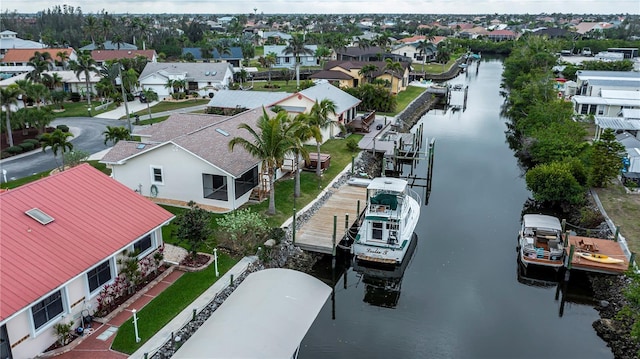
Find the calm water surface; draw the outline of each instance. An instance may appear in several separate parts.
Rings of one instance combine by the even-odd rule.
[[[300,358],[578,358],[613,358],[611,352],[590,326],[599,317],[593,306],[570,301],[565,304],[563,315],[559,315],[560,301],[555,300],[556,286],[541,287],[523,284],[517,280],[516,240],[523,204],[529,195],[515,157],[505,141],[505,118],[500,117],[500,106],[504,100],[499,96],[502,65],[500,60],[483,59],[476,74],[475,63],[463,74],[450,82],[469,85],[468,108],[463,112],[432,110],[422,118],[425,136],[436,138],[433,187],[428,206],[423,207],[417,228],[418,242],[414,255],[404,273],[400,289],[377,290],[387,294],[387,303],[370,304],[371,288],[360,274],[350,269],[336,281],[334,303],[329,299],[302,343]],[[452,100],[460,102],[462,94],[458,92]],[[423,162],[419,167],[425,172]]]

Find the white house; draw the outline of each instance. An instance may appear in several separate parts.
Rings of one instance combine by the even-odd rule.
[[[204,96],[213,97],[216,91],[222,89],[226,89],[233,81],[233,66],[229,63],[148,63],[142,72],[139,77],[139,83],[142,89],[153,89],[160,97],[169,96],[172,90],[166,86],[169,80],[184,80],[186,83],[186,90],[190,93],[196,93],[200,96]]]
[[[584,96],[600,96],[600,92],[603,90],[636,90],[640,89],[640,73],[631,71],[626,72],[620,71],[602,71],[578,70],[576,73],[577,80],[576,81],[578,90],[577,94]]]
[[[161,123],[143,129],[135,134],[141,137],[141,142],[120,141],[100,160],[112,168],[112,177],[126,186],[146,196],[154,197],[157,202],[170,201],[185,204],[192,200],[203,207],[221,212],[229,211],[240,207],[248,201],[253,189],[259,186],[268,186],[268,181],[260,182],[261,161],[253,157],[240,146],[236,146],[232,152],[227,147],[233,137],[244,137],[251,141],[250,133],[237,127],[243,123],[255,128],[258,118],[263,115],[261,108],[247,111],[231,117],[227,116],[196,114],[175,114]],[[268,116],[273,116],[274,112],[268,111]]]
[[[287,46],[281,45],[264,45],[264,52],[265,56],[270,53],[276,53],[276,63],[272,66],[275,68],[287,68],[291,69],[295,68],[296,60],[294,54],[290,53],[284,53]],[[300,66],[318,66],[320,63],[320,59],[315,56],[315,53],[318,47],[317,45],[305,45],[305,47],[311,51],[311,54],[300,54]]]
[[[3,358],[31,358],[42,353],[57,340],[53,325],[75,321],[74,328],[81,325],[83,316],[93,314],[97,307],[97,298],[104,285],[113,283],[120,272],[118,261],[125,250],[139,252],[138,259],[145,260],[163,243],[161,227],[175,218],[172,214],[88,165],[84,164],[0,194],[0,262],[2,266],[0,273],[0,350]]]
[[[73,92],[84,93],[87,88],[84,73],[80,73],[78,77],[74,71],[66,70],[64,71],[45,71],[44,74],[52,75],[57,74],[61,79],[62,84],[60,88],[56,88],[55,90],[62,90],[66,92]],[[0,88],[4,88],[14,83],[19,80],[25,80],[28,73],[24,73],[19,75],[5,79],[0,81]],[[89,72],[89,81],[92,93],[96,93],[95,85],[99,82],[102,77],[99,73]]]
[[[0,33],[0,58],[1,60],[9,49],[42,49],[48,47],[44,44],[39,42],[29,40],[25,40],[17,37],[17,33],[9,30],[5,30]]]

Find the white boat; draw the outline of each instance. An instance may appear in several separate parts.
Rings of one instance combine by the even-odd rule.
[[[562,239],[562,227],[558,218],[552,216],[536,214],[526,214],[523,216],[522,227],[519,236],[519,244],[520,258],[522,263],[525,267],[530,264],[558,268],[563,266],[565,251]]]
[[[418,194],[410,189],[406,180],[388,177],[374,178],[367,188],[367,204],[362,223],[351,247],[351,251],[354,256],[354,260],[392,264],[401,264],[409,247],[420,213],[420,199]]]

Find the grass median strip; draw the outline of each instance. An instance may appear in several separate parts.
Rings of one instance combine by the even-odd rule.
[[[217,281],[214,265],[210,264],[204,271],[186,273],[143,308],[138,311],[138,326],[140,342],[136,343],[132,317],[122,324],[112,345],[113,350],[129,354],[133,353],[190,304],[207,289]],[[218,267],[221,276],[236,264],[238,260],[223,253],[219,253]]]

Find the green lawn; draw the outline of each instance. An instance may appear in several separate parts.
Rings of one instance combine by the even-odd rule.
[[[189,306],[193,301],[218,280],[215,274],[215,268],[213,264],[202,271],[196,272],[187,272],[173,284],[166,289],[143,308],[138,311],[138,326],[140,342],[136,344],[135,337],[135,331],[133,325],[133,319],[131,318],[120,326],[111,348],[122,353],[132,354],[183,310]],[[223,253],[219,253],[218,268],[221,276],[239,261]]]
[[[209,103],[210,99],[190,99],[183,101],[161,101],[155,105],[150,108],[152,114],[167,111],[189,107],[195,106],[202,105]],[[149,114],[148,108],[143,109],[145,110],[138,111],[132,114],[133,115],[138,114],[141,118]]]
[[[428,63],[423,66],[423,64],[412,64],[413,69],[417,73],[422,73],[426,71],[427,74],[440,74],[447,71],[456,63],[457,57],[452,56],[450,60],[445,64],[444,69],[442,64],[438,63]]]
[[[391,116],[395,116],[406,108],[410,103],[424,92],[426,88],[415,86],[408,86],[405,90],[399,93],[396,98],[397,100],[396,110],[393,113],[387,114]]]
[[[253,90],[256,91],[282,92],[294,93],[297,92],[297,85],[295,79],[287,82],[283,80],[272,80],[271,83],[279,86],[279,88],[265,88],[265,85],[267,85],[267,82],[254,82]]]
[[[55,111],[54,116],[58,118],[63,117],[85,117],[89,115],[88,107],[86,101],[81,101],[79,102],[66,102],[63,104],[64,108],[64,111],[58,112],[57,107],[50,105],[50,107]],[[102,103],[92,101],[92,107],[91,116],[95,116],[100,114],[106,112],[113,110],[117,108],[113,103],[108,106],[104,109],[96,112],[95,107]]]

